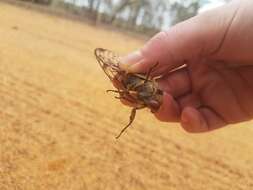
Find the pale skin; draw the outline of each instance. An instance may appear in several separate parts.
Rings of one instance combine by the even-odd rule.
[[[216,9],[203,13],[184,22],[178,24],[165,31],[157,34],[144,45],[141,49],[122,58],[122,63],[120,66],[124,69],[134,73],[144,73],[158,61],[159,65],[153,76],[163,75],[164,77],[159,80],[159,87],[164,91],[163,102],[160,108],[155,114],[158,119],[165,122],[180,122],[182,126],[186,131],[195,133],[211,131],[228,125],[253,119],[253,0],[235,0],[230,3]]]

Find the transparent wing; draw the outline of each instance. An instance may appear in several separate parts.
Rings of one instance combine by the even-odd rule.
[[[119,56],[115,53],[109,50],[108,50],[101,48],[96,48],[94,53],[95,53],[96,58],[101,67],[105,73],[109,78],[111,80],[113,80],[116,75],[120,72],[119,63]]]

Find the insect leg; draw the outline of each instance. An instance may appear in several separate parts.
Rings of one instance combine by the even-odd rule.
[[[146,78],[144,82],[145,83],[148,81],[151,74],[155,68],[156,67],[160,64],[159,63],[158,61],[155,65],[150,68],[146,76]]]
[[[121,91],[117,90],[106,90],[107,94],[108,92],[121,93]]]
[[[131,112],[131,114],[129,120],[130,120],[126,127],[124,127],[121,131],[117,137],[116,135],[116,139],[118,139],[130,125],[131,125],[135,118],[136,114],[136,112],[137,108],[133,108]]]
[[[123,99],[131,103],[135,103],[133,101],[124,96],[124,94],[127,94],[128,92],[129,91],[119,90],[106,90],[107,94],[109,92],[117,93],[121,96],[115,96],[116,99]]]
[[[116,99],[121,99],[122,97],[121,98],[122,91],[118,90],[106,90],[107,94],[109,92],[117,93],[121,96],[115,96]]]
[[[122,96],[118,97],[114,97],[117,99],[120,99],[125,100],[130,103],[134,103],[132,104],[136,103],[132,100],[126,97]]]
[[[144,106],[140,107],[139,108],[137,107],[133,108],[131,112],[130,119],[129,117],[129,122],[126,127],[124,127],[121,131],[117,137],[116,135],[116,139],[118,139],[126,130],[133,122],[135,118],[136,114],[136,112],[138,109],[142,109],[146,107],[147,106]]]

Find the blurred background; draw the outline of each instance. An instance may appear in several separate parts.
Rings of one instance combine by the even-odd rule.
[[[90,19],[92,21],[96,24],[103,23],[109,24],[121,29],[144,33],[152,35],[162,29],[168,28],[170,26],[194,16],[199,13],[216,7],[222,5],[231,0],[154,0],[86,0],[22,0],[25,1],[29,1],[35,3],[52,7],[56,10],[60,9],[79,16],[82,18]]]
[[[157,121],[148,109],[139,111],[132,126],[118,140],[114,139],[128,122],[131,109],[123,105],[110,94],[105,93],[107,89],[113,89],[112,85],[101,69],[94,56],[94,49],[98,47],[110,49],[122,55],[140,48],[155,33],[199,13],[221,5],[228,2],[221,0],[84,0],[0,0],[0,190],[249,190],[253,189],[253,134],[252,121],[229,126],[209,133],[197,134],[188,134],[176,123],[165,123]]]

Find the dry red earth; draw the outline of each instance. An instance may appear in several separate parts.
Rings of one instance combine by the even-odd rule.
[[[106,89],[110,89],[111,85],[96,62],[92,50],[97,47],[105,47],[123,53],[136,49],[144,43],[142,40],[104,29],[18,7],[0,3],[0,174],[0,190],[7,190],[111,190],[142,190],[146,189],[197,190],[248,190],[253,189],[253,133],[252,122],[245,123],[204,134],[189,134],[183,131],[177,124],[169,123],[161,123],[155,120],[148,111],[140,111],[132,127],[118,141],[114,138],[128,121],[130,109],[123,106],[109,94],[104,93]]]

